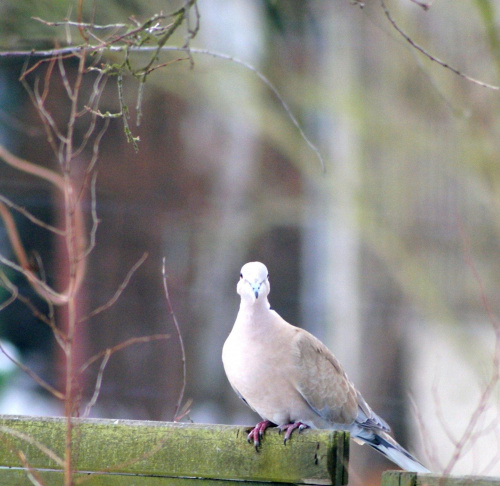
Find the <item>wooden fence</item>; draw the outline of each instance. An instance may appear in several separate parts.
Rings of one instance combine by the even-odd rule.
[[[383,473],[382,482],[382,486],[500,486],[500,478],[479,477],[471,476],[464,476],[460,477],[454,476],[445,477],[431,474],[419,474],[401,471],[387,471]]]
[[[232,426],[122,420],[78,419],[75,423],[72,448],[76,473],[74,483],[96,486],[219,486],[244,481],[253,485],[269,483],[343,486],[347,484],[348,474],[349,437],[347,433],[324,430],[308,430],[301,434],[295,433],[292,440],[284,447],[282,438],[275,429],[267,430],[259,453],[246,440],[248,428]],[[0,486],[20,486],[36,484],[28,477],[40,478],[40,483],[51,486],[63,484],[62,464],[65,446],[66,422],[64,418],[13,416],[0,416]],[[471,477],[447,477],[398,471],[388,471],[383,474],[381,486],[500,486],[500,478]]]
[[[84,419],[76,420],[73,436],[73,451],[78,480],[84,484],[113,486],[118,485],[157,486],[166,484],[176,486],[201,486],[199,479],[209,480],[211,484],[220,479],[242,481],[291,483],[296,484],[347,485],[348,435],[340,432],[310,430],[302,434],[295,434],[285,447],[281,436],[273,429],[267,430],[259,453],[246,440],[247,428],[232,426],[121,420]],[[65,419],[57,418],[13,416],[0,416],[0,482],[2,486],[32,484],[28,478],[29,469],[47,485],[63,484],[61,461],[64,455]]]

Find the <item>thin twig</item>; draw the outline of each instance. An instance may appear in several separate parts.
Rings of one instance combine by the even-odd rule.
[[[30,482],[35,486],[45,486],[45,485],[40,475],[39,471],[36,470],[29,464],[25,455],[22,451],[18,450],[17,454],[23,465],[26,471],[26,475]]]
[[[0,279],[2,283],[4,288],[10,292],[10,297],[0,304],[0,311],[2,311],[15,301],[18,297],[19,293],[18,289],[8,278],[3,271],[0,271]]]
[[[127,28],[130,26],[127,24],[119,24],[121,23],[113,24],[101,25],[90,23],[70,21],[68,20],[55,22],[47,21],[38,17],[32,17],[32,19],[40,22],[48,26],[52,26],[56,27],[61,26],[74,26],[79,28],[81,27],[90,28],[98,30],[113,29]]]
[[[455,466],[457,462],[463,455],[466,444],[473,438],[477,426],[487,407],[489,401],[500,380],[500,323],[497,319],[492,310],[487,296],[482,281],[471,254],[470,243],[461,220],[458,218],[458,227],[463,241],[465,258],[466,263],[470,269],[478,287],[480,299],[492,325],[495,335],[495,345],[492,366],[492,373],[490,378],[483,390],[462,435],[456,444],[454,451],[448,463],[443,472],[443,475],[449,475]]]
[[[95,384],[93,396],[86,406],[82,417],[86,418],[97,401],[100,392],[104,370],[110,358],[112,353],[111,349],[108,348],[105,353],[99,369]]]
[[[125,278],[118,288],[113,296],[104,304],[98,307],[86,316],[81,318],[80,322],[84,321],[110,308],[119,298],[124,290],[127,286],[130,280],[135,272],[144,262],[148,258],[148,254],[146,251],[142,256],[131,268],[127,274]]]
[[[36,137],[40,137],[43,133],[43,130],[39,127],[32,124],[28,122],[21,121],[18,117],[13,114],[9,113],[5,110],[0,108],[0,121],[6,126],[10,127],[17,132],[25,134],[31,139]]]
[[[97,162],[98,158],[98,152],[100,144],[102,138],[106,132],[109,126],[110,121],[109,119],[105,119],[104,125],[97,135],[93,147],[93,152],[91,160],[86,170],[86,173],[89,174],[94,168]]]
[[[301,137],[315,154],[321,165],[322,170],[325,171],[326,169],[325,163],[320,151],[313,143],[306,134],[290,108],[278,90],[270,80],[258,69],[251,64],[236,57],[220,52],[197,48],[189,47],[165,46],[164,45],[163,50],[168,51],[182,51],[188,53],[204,55],[233,62],[234,63],[242,66],[256,75],[273,93],[279,102],[289,118],[298,131]],[[148,47],[143,49],[149,49]],[[136,51],[133,48],[131,50]]]
[[[42,228],[59,236],[64,236],[65,232],[64,230],[53,226],[45,222],[34,216],[31,212],[11,201],[4,196],[0,194],[0,202],[2,202],[7,206],[16,211],[22,215],[34,224]]]
[[[0,263],[20,273],[25,276],[32,286],[34,286],[38,294],[45,299],[49,299],[56,304],[60,305],[66,303],[67,303],[69,296],[57,292],[36,276],[31,270],[23,268],[2,255],[0,253]]]
[[[31,302],[29,298],[26,297],[21,294],[18,295],[18,300],[22,303],[32,312],[33,316],[42,322],[50,327],[51,326],[50,321],[50,319],[43,313]],[[54,323],[51,324],[55,327]]]
[[[18,234],[14,221],[9,222],[10,213],[6,209],[1,213],[8,228],[8,234],[20,266],[0,255],[0,262],[22,273],[40,296],[56,305],[61,305],[67,303],[72,295],[80,288],[85,274],[86,266],[85,260],[75,259],[74,278],[72,278],[67,289],[63,293],[57,292],[44,282],[39,279],[30,268],[29,262],[23,245]],[[50,182],[65,195],[65,203],[69,204],[68,209],[74,219],[67,222],[63,235],[80,248],[80,252],[84,251],[86,246],[85,239],[84,219],[80,203],[74,205],[66,199],[72,190],[70,182],[65,182],[65,178],[56,172],[15,156],[4,147],[0,145],[0,158],[13,168],[40,178]],[[67,249],[71,260],[72,248]],[[43,109],[42,105],[37,105],[39,109]],[[3,205],[0,201],[0,212]]]
[[[175,59],[159,64],[157,64],[150,68],[145,74],[149,74],[152,72],[157,70],[168,66],[174,63],[176,63],[182,61],[190,60],[189,56],[186,58],[179,58]],[[142,82],[140,86],[145,84],[145,82]]]
[[[158,41],[158,44],[154,53],[149,63],[143,68],[139,71],[144,74],[143,75],[144,78],[150,70],[157,58],[162,49],[170,38],[181,24],[182,24],[189,14],[190,9],[195,3],[196,5],[196,0],[186,0],[185,5],[171,15],[171,17],[175,17],[174,21],[168,26],[167,30]]]
[[[61,176],[54,171],[37,165],[16,156],[7,150],[4,146],[0,145],[0,157],[6,163],[12,167],[23,172],[27,173],[45,180],[51,183],[61,190],[63,187],[63,180]]]
[[[59,329],[56,325],[54,320],[54,316],[53,307],[48,302],[49,308],[49,317],[43,313],[26,297],[19,293],[17,299],[23,304],[32,312],[33,316],[48,326],[52,331],[57,342],[61,349],[65,349],[66,343],[63,336],[63,330]]]
[[[429,10],[433,3],[433,1],[426,2],[419,0],[409,0],[419,6],[425,10]]]
[[[64,65],[62,56],[58,56],[57,58],[58,62],[58,66],[60,74],[60,77],[62,81],[69,99],[72,100],[75,98],[75,89],[77,88],[73,88],[70,84]],[[83,52],[82,55],[84,54]],[[71,119],[71,114],[70,117]]]
[[[441,469],[441,467],[437,467],[438,463],[438,457],[434,441],[430,441],[430,434],[427,429],[426,423],[416,402],[412,394],[410,392],[409,398],[417,420],[419,433],[423,446],[423,448],[430,462],[434,466],[433,469]]]
[[[0,343],[0,351],[12,362],[23,371],[27,374],[39,385],[51,393],[55,397],[63,401],[66,396],[44,380],[30,368],[24,365],[24,364],[17,360],[8,353]]]
[[[56,124],[49,112],[45,109],[44,104],[43,95],[40,94],[39,85],[39,78],[35,79],[33,90],[30,88],[24,76],[25,70],[20,79],[22,84],[29,96],[31,101],[37,112],[42,122],[42,125],[45,131],[47,140],[56,158],[59,158],[57,139],[62,143],[62,137]],[[48,72],[53,63],[51,62],[47,71]]]
[[[490,473],[492,468],[497,465],[500,458],[500,437],[498,431],[498,418],[499,413],[497,413],[496,419],[492,424],[490,431],[495,431],[495,437],[497,445],[497,451],[495,455],[491,459],[488,464],[483,467],[482,471],[479,472],[480,475],[486,475]]]
[[[14,429],[4,426],[0,425],[0,431],[6,434],[8,434],[24,441],[40,450],[44,454],[61,467],[64,465],[64,461],[51,449],[45,445],[41,443],[29,435],[23,433]]]
[[[65,350],[67,343],[65,334],[63,329],[58,328],[55,323],[55,312],[54,305],[51,300],[45,299],[48,309],[47,315],[45,316],[49,319],[47,321],[52,332],[58,344],[62,350]],[[35,252],[36,263],[39,274],[42,281],[47,284],[47,280],[45,270],[42,259],[38,252]]]
[[[44,104],[49,94],[51,84],[52,74],[56,64],[56,57],[54,57],[49,64],[45,73],[44,80],[43,91],[41,96],[41,100]],[[23,80],[26,74],[24,70],[23,69],[23,76],[22,74]]]
[[[73,158],[77,158],[84,150],[91,139],[91,135],[96,131],[97,115],[93,111],[88,109],[88,106],[96,108],[98,107],[102,93],[106,84],[107,77],[104,76],[104,72],[100,72],[96,78],[91,95],[89,97],[87,105],[76,115],[79,117],[89,113],[91,118],[86,133],[83,135],[82,140],[78,148],[74,150]],[[97,158],[97,150],[101,139],[106,130],[107,126],[106,124],[103,131],[102,128],[94,141],[92,162],[88,165],[92,167],[95,165]],[[101,83],[104,77],[104,80],[101,85]],[[87,169],[87,174],[90,169]]]
[[[437,374],[432,386],[432,395],[436,416],[442,428],[452,445],[456,447],[458,442],[452,431],[448,425],[444,416],[439,397],[438,391]]]
[[[91,204],[92,226],[89,236],[89,243],[88,247],[80,258],[86,258],[96,246],[96,234],[98,226],[100,222],[97,215],[97,209],[96,186],[97,172],[94,172],[91,183]]]
[[[80,53],[84,50],[84,46],[68,46],[68,47],[38,50],[27,50],[0,51],[0,58],[21,57],[42,57],[47,58],[40,61],[40,63],[45,62],[51,62],[53,56],[63,55],[70,56],[78,55]],[[104,50],[105,45],[100,45],[98,46],[91,46],[90,49],[91,52]],[[39,63],[23,72],[23,76],[30,73],[38,67]]]
[[[175,421],[173,422],[177,422],[181,420],[185,417],[187,416],[189,421],[193,422],[189,415],[193,401],[193,398],[188,398],[182,407],[177,413],[173,420]]]
[[[471,82],[480,86],[494,90],[500,90],[500,86],[492,85],[471,77],[467,75],[438,58],[429,53],[428,51],[418,44],[401,29],[392,16],[385,4],[384,0],[380,0],[381,6],[387,18],[396,31],[412,46],[420,52],[430,60],[438,64],[470,82]]]
[[[121,117],[124,125],[124,129],[127,140],[130,144],[131,142],[136,153],[138,152],[138,145],[139,137],[134,137],[128,123],[129,111],[123,95],[123,77],[121,73],[117,77],[118,98],[119,100]]]
[[[170,335],[166,334],[153,334],[155,335],[150,335],[138,337],[134,337],[126,340],[110,348],[108,348],[96,354],[89,359],[79,368],[78,373],[80,374],[84,372],[87,368],[100,359],[108,353],[112,354],[134,344],[143,343],[160,340],[165,340],[170,338]]]
[[[167,282],[166,267],[166,260],[164,256],[162,267],[162,275],[164,291],[167,305],[170,314],[172,318],[177,335],[180,347],[183,373],[183,376],[181,388],[177,402],[174,409],[173,418],[175,422],[177,415],[182,403],[187,381],[187,376],[186,361],[185,350],[181,332],[180,327],[178,322],[170,299]]]
[[[32,466],[29,463],[25,454],[22,450],[18,449],[17,444],[12,441],[10,436],[6,433],[2,433],[4,434],[0,434],[4,446],[8,448],[16,454],[25,470],[26,470],[26,474],[30,482],[35,486],[44,486],[44,484],[40,477],[39,472],[34,470]],[[6,427],[10,434],[11,429]]]
[[[4,203],[0,201],[0,215],[4,223],[7,234],[8,237],[13,250],[21,266],[21,270],[26,269],[30,269],[30,265],[29,260],[23,246],[16,224],[12,215]]]
[[[189,55],[194,54],[204,55],[233,62],[242,66],[254,73],[272,92],[276,97],[289,118],[298,131],[301,137],[315,154],[321,165],[322,170],[325,171],[325,162],[319,150],[306,134],[290,108],[278,90],[266,76],[258,69],[249,63],[238,58],[224,53],[192,47],[168,46],[162,45],[161,51],[170,51],[185,52]],[[0,52],[0,57],[13,57],[38,56],[47,57],[56,55],[75,54],[79,54],[84,49],[80,46],[36,51],[20,51]],[[136,52],[146,52],[157,51],[159,47],[145,46],[139,46],[141,47],[117,45],[101,44],[96,46],[87,46],[87,52],[91,52],[107,50],[114,52],[121,52],[125,51]],[[495,86],[491,89],[498,89]]]

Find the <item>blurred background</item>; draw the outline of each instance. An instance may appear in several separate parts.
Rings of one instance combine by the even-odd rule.
[[[100,222],[78,303],[81,316],[110,300],[144,251],[149,255],[112,307],[79,325],[79,353],[85,358],[131,337],[168,332],[170,340],[134,345],[114,354],[105,369],[100,395],[91,416],[172,421],[182,384],[182,361],[179,343],[163,291],[161,267],[165,256],[171,301],[184,338],[187,372],[185,399],[193,399],[189,419],[195,422],[253,424],[258,420],[232,392],[222,369],[221,348],[238,312],[239,299],[234,289],[243,263],[259,259],[270,268],[272,305],[285,319],[314,333],[331,348],[372,407],[392,425],[396,438],[436,472],[444,470],[453,461],[455,474],[500,474],[499,384],[495,381],[495,332],[500,304],[500,103],[499,92],[467,81],[422,55],[391,26],[380,2],[316,1],[199,0],[200,28],[191,46],[237,57],[268,77],[323,157],[325,168],[301,135],[274,92],[251,70],[231,60],[193,54],[194,67],[181,52],[164,52],[159,60],[176,61],[150,74],[143,95],[141,125],[135,126],[138,81],[124,78],[124,97],[131,111],[130,130],[140,138],[138,154],[126,139],[121,119],[112,119],[101,142],[97,167],[97,211]],[[411,0],[389,1],[386,6],[400,28],[431,54],[472,77],[494,85],[500,85],[500,10],[494,1],[436,1],[427,11]],[[17,156],[53,170],[59,169],[37,114],[19,80],[26,57],[8,57],[0,63],[0,143]],[[52,47],[57,39],[67,43],[69,29],[44,25],[31,17],[54,21],[75,17],[76,2],[5,0],[0,4],[0,45],[3,51]],[[19,299],[0,312],[0,335],[13,354],[56,387],[61,380],[61,360],[51,332]],[[61,225],[61,200],[49,184],[0,163],[0,193],[50,224]],[[7,363],[0,387],[0,413],[60,415],[63,408],[26,375]],[[56,285],[66,270],[59,240],[14,211],[24,245],[41,257],[48,280]],[[109,1],[95,4],[95,23],[124,23],[131,15],[142,21],[163,10],[168,13],[183,4],[178,1]],[[378,454],[352,443],[350,484],[379,484],[381,471],[393,466]],[[47,104],[57,124],[66,121],[69,106],[62,82],[54,76]],[[44,312],[49,311],[20,274],[4,269],[20,291]],[[116,83],[110,79],[101,98],[100,111],[120,111]],[[91,145],[73,161],[75,178],[86,167],[93,154]],[[83,382],[83,404],[92,396],[98,365]],[[4,227],[0,227],[0,254],[15,261]],[[475,425],[458,461],[453,455],[472,418]],[[168,44],[183,46],[186,31],[180,29]],[[84,89],[91,90],[95,75],[89,73]],[[83,14],[90,16],[94,6],[88,1]],[[489,399],[477,409],[486,389]],[[80,42],[77,31],[71,30],[75,43]]]

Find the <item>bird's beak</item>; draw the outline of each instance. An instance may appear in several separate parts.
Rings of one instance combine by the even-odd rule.
[[[260,287],[262,285],[258,284],[251,284],[251,287],[256,299],[258,299]]]

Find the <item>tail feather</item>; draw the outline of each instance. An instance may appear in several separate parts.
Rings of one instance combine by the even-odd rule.
[[[361,429],[352,437],[358,439],[375,449],[406,471],[421,473],[429,473],[431,472],[414,457],[394,440],[389,434],[381,430]]]

